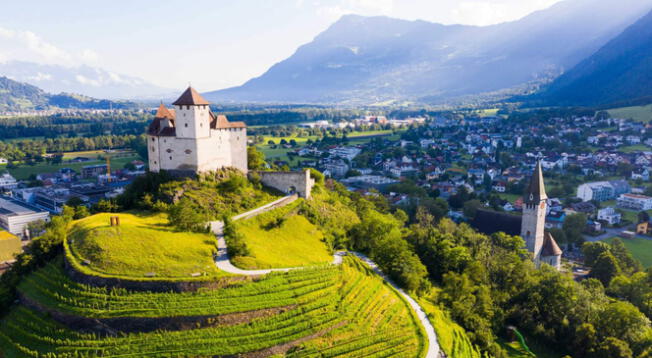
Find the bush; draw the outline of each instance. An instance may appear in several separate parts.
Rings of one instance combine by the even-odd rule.
[[[251,255],[250,251],[245,242],[244,238],[241,233],[237,232],[235,225],[229,217],[225,216],[223,220],[224,224],[224,229],[223,233],[228,249],[229,255],[231,258],[249,256]]]

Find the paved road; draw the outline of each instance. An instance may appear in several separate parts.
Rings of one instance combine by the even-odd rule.
[[[401,288],[389,279],[371,259],[360,253],[339,251],[333,255],[333,265],[341,265],[343,261],[343,257],[349,254],[356,256],[360,259],[394,288],[405,299],[416,314],[426,333],[428,344],[428,350],[426,354],[426,358],[439,358],[440,348],[435,330],[421,306]],[[301,267],[257,270],[245,270],[238,268],[231,263],[229,259],[227,246],[223,234],[224,223],[220,221],[215,221],[210,223],[212,232],[216,235],[218,242],[218,253],[215,260],[217,267],[221,270],[234,274],[250,276],[256,276],[268,274],[272,272],[287,272],[293,270],[301,269]],[[277,207],[284,206],[296,200],[296,196],[289,196],[280,199],[274,202],[240,215],[233,217],[233,221],[244,218],[250,218]]]

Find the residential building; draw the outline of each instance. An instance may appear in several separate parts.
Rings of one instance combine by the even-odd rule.
[[[617,201],[619,207],[625,209],[640,211],[652,210],[652,197],[647,196],[643,195],[631,194],[621,194]]]
[[[599,202],[611,200],[616,198],[620,195],[630,192],[631,189],[626,180],[618,180],[616,181],[607,181],[587,183],[578,186],[577,193],[577,197],[585,201],[599,201]]]
[[[609,207],[598,210],[597,219],[601,221],[607,222],[610,225],[615,225],[621,222],[622,217],[620,213],[619,213],[612,207]]]

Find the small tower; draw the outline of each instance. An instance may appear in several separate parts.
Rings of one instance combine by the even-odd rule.
[[[191,87],[188,88],[174,103],[176,115],[176,137],[189,139],[206,138],[210,136],[210,126],[211,118],[209,104],[198,92]]]
[[[521,231],[521,236],[526,242],[526,246],[529,252],[533,253],[533,257],[535,264],[540,265],[541,255],[545,237],[544,233],[547,210],[547,195],[545,191],[541,162],[537,162],[535,170],[530,183],[525,193]]]

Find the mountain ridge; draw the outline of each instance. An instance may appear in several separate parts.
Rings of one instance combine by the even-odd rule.
[[[132,102],[120,101],[113,101],[102,99],[97,99],[81,95],[67,93],[51,94],[44,91],[39,87],[29,84],[16,81],[4,76],[0,76],[0,110],[14,112],[18,112],[28,110],[41,110],[55,108],[74,109],[107,109],[112,108],[116,109],[135,108],[136,104]]]
[[[443,25],[420,20],[416,21],[401,20],[385,17],[344,16],[310,42],[299,47],[292,56],[272,66],[261,76],[251,79],[241,86],[206,93],[206,97],[215,102],[236,102],[347,103],[360,97],[361,102],[370,103],[396,99],[413,101],[426,98],[430,101],[446,100],[455,97],[497,91],[556,76],[593,53],[652,7],[652,1],[628,0],[624,3],[615,1],[577,0],[561,2],[548,9],[533,13],[517,21],[483,27],[462,25]]]
[[[562,105],[603,105],[639,99],[652,96],[652,10],[609,42],[595,53],[561,76],[540,93],[533,96],[533,100],[545,103],[554,103]]]

